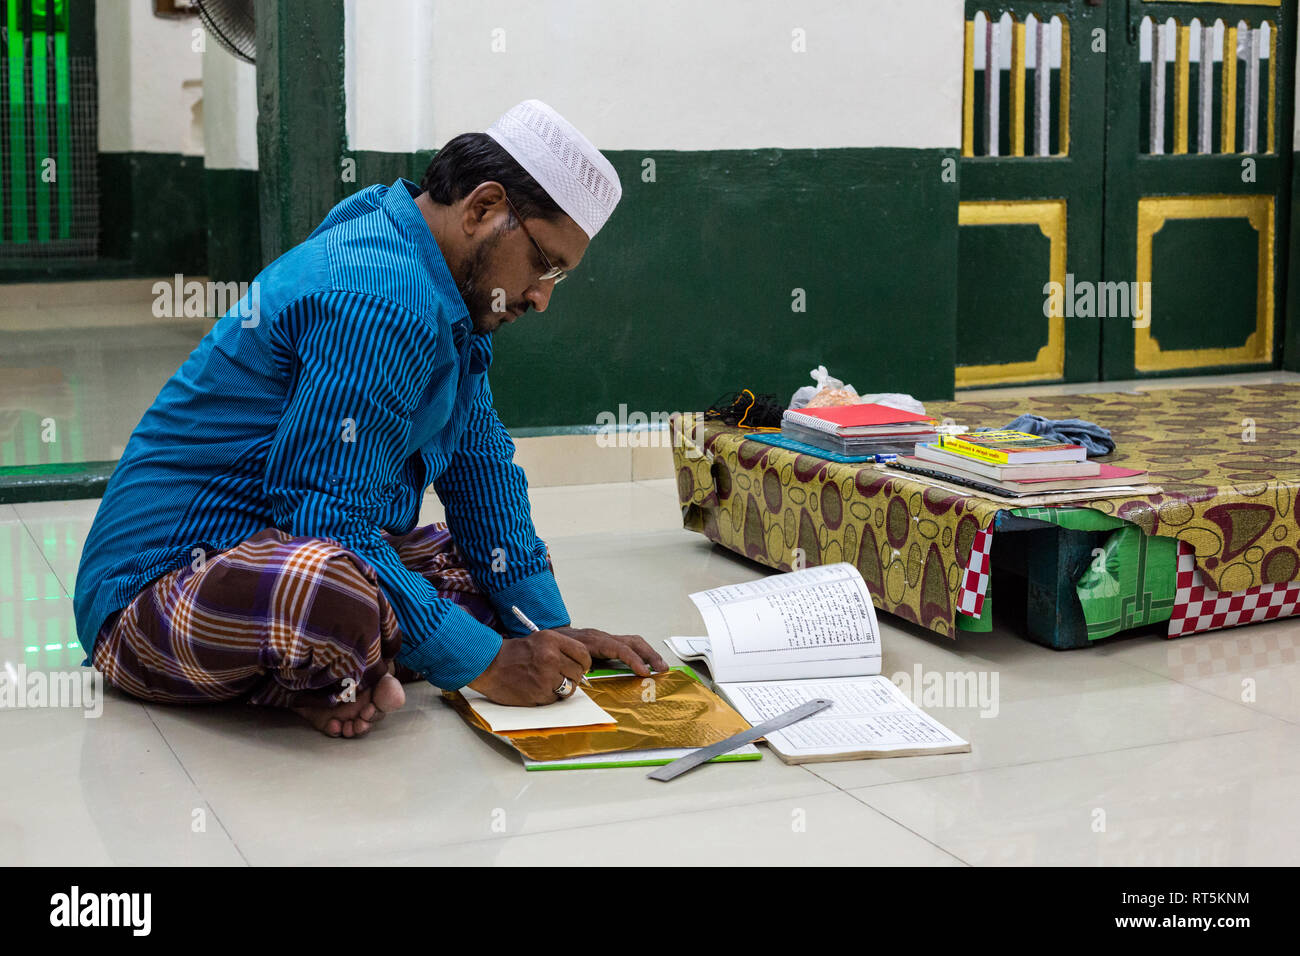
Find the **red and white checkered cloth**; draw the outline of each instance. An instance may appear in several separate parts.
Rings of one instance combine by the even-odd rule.
[[[978,531],[973,541],[969,559],[963,573],[957,596],[957,611],[977,619],[982,611],[990,576],[990,557],[992,537],[992,527]]]
[[[1195,564],[1193,548],[1180,540],[1176,572],[1175,604],[1167,636],[1174,637],[1253,622],[1291,616],[1300,612],[1300,582],[1262,585],[1234,592],[1219,592],[1209,585]]]

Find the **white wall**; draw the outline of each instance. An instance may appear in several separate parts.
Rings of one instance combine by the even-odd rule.
[[[345,0],[345,75],[347,139],[350,148],[398,152],[408,152],[435,147],[433,89],[444,77],[433,68],[440,49],[433,36],[433,0],[384,0],[381,12],[373,0]],[[435,143],[440,146],[449,136]]]
[[[206,146],[205,167],[211,169],[231,169],[254,170],[258,169],[256,70],[255,66],[238,59],[215,42],[209,42],[202,59],[204,138]]]
[[[101,0],[96,5],[96,18],[99,95],[99,149],[106,152],[141,151],[199,155],[203,153],[202,76],[202,55],[193,49],[193,30],[199,27],[198,18],[166,19],[153,16],[150,0]]]
[[[512,104],[531,96],[548,102],[603,149],[689,149],[780,147],[960,147],[964,4],[959,0],[422,0],[386,0],[382,5],[346,0],[346,55],[347,125],[350,148],[402,152],[439,147],[457,133],[482,129]],[[807,52],[793,52],[794,30],[803,29]]]

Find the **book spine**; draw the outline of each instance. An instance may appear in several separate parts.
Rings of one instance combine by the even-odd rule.
[[[941,449],[950,453],[994,464],[1007,464],[1010,456],[1005,452],[991,449],[981,445],[965,441],[955,436],[940,435],[939,445]]]
[[[917,443],[914,456],[920,460],[936,466],[963,470],[997,480],[1003,480],[1003,466],[978,460],[942,449],[935,443]]]
[[[838,432],[838,426],[824,419],[814,416],[800,414],[799,410],[786,410],[783,414],[783,420],[824,434],[834,434]]]

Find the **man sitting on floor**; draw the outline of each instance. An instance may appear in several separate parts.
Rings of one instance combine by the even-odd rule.
[[[406,700],[398,675],[452,689],[469,686],[500,703],[536,706],[568,695],[595,657],[621,659],[642,677],[667,666],[641,637],[573,627],[530,515],[525,476],[513,460],[514,446],[494,410],[487,374],[494,332],[532,307],[545,312],[555,285],[573,270],[622,195],[616,171],[591,143],[547,105],[532,99],[513,107],[484,133],[456,136],[436,154],[419,189],[407,181],[364,189],[335,206],[308,239],[273,262],[255,280],[257,311],[230,310],[203,339],[139,422],[105,493],[84,547],[74,601],[78,630],[89,658],[114,687],[148,701],[191,703],[236,699],[293,709],[330,736],[357,737]],[[448,522],[416,528],[423,493],[431,482],[445,507]],[[530,634],[512,606],[542,629]]]

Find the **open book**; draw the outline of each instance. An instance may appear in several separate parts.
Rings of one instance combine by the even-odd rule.
[[[698,592],[691,595],[703,618],[709,637],[669,637],[668,645],[680,658],[706,660],[718,690],[747,721],[754,725],[818,697],[834,700],[834,706],[766,737],[768,744],[787,763],[944,753],[968,752],[971,745],[920,710],[891,680],[881,675],[881,637],[871,596],[859,572],[852,564],[840,563],[765,577],[756,581]]]

